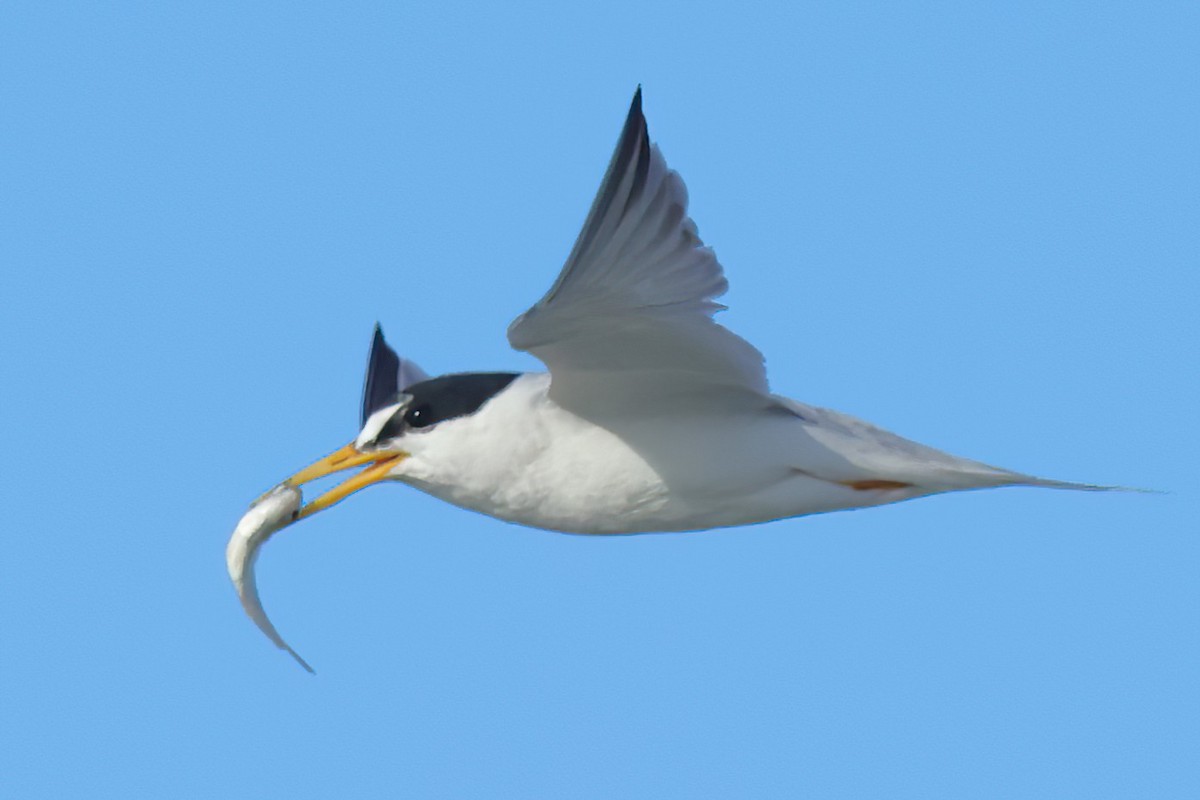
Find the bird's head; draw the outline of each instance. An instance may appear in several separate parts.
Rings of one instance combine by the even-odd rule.
[[[434,445],[438,430],[458,419],[472,414],[517,377],[515,373],[478,373],[456,374],[430,378],[414,363],[400,357],[388,346],[377,324],[370,353],[364,387],[360,431],[353,441],[289,477],[285,484],[296,487],[335,473],[360,467],[364,469],[303,506],[298,513],[297,520],[333,505],[357,491],[385,479],[403,477],[409,459]]]

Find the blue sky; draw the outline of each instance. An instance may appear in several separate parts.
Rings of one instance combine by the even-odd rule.
[[[8,3],[0,14],[0,258],[4,555],[0,562],[0,787],[12,797],[1192,797],[1200,791],[1200,593],[1196,490],[1200,109],[1195,4],[802,4],[414,5]],[[377,487],[273,539],[260,562],[260,587],[276,624],[319,671],[310,677],[268,643],[242,615],[223,569],[223,544],[246,505],[263,489],[354,436],[365,351],[376,319],[397,348],[431,372],[538,367],[506,346],[504,326],[547,289],[572,243],[639,82],[652,135],[690,186],[693,215],[732,280],[722,321],[765,351],[775,391],[844,410],[965,456],[1051,477],[1164,489],[1163,495],[997,490],[701,534],[597,539],[521,529],[444,505],[401,486]]]

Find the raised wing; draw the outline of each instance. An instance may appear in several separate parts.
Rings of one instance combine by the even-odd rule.
[[[638,88],[614,154],[582,230],[560,274],[547,295],[510,325],[507,337],[514,348],[531,352],[546,364],[552,374],[551,396],[563,406],[591,419],[619,414],[634,402],[642,402],[642,411],[666,410],[668,401],[687,395],[692,409],[709,400],[717,406],[747,394],[762,396],[768,392],[763,357],[753,346],[714,322],[711,315],[724,307],[713,301],[727,290],[727,283],[713,251],[699,239],[695,225],[687,215],[687,191],[680,176],[668,168],[658,148],[649,141]]]
[[[412,361],[399,357],[385,341],[380,325],[376,323],[369,357],[363,392],[360,426],[364,425],[373,412],[395,402],[396,395],[409,386],[428,379],[428,375]]]

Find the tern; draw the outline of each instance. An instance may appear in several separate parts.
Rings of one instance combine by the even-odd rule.
[[[728,283],[713,250],[703,244],[687,211],[686,186],[649,138],[639,86],[600,187],[565,265],[547,293],[508,327],[509,344],[543,361],[549,373],[462,373],[431,377],[390,348],[376,324],[362,399],[362,427],[353,441],[283,482],[292,489],[335,472],[362,467],[361,471],[292,513],[295,519],[307,517],[372,484],[396,480],[456,505],[513,523],[569,533],[614,534],[703,530],[890,503],[946,492],[1008,486],[1028,486],[1093,490],[1111,488],[1041,478],[958,457],[915,442],[838,411],[812,406],[771,392],[760,351],[712,319]]]

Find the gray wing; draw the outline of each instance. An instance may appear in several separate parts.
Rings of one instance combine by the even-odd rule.
[[[713,301],[727,290],[727,281],[712,249],[704,246],[687,211],[687,192],[680,175],[669,169],[659,149],[649,141],[638,88],[612,159],[580,234],[558,278],[547,294],[508,327],[510,345],[536,355],[552,372],[551,395],[562,406],[591,419],[617,414],[636,401],[643,413],[686,400],[693,407],[743,402],[747,394],[760,398],[768,393],[763,357],[752,345],[714,322],[711,315],[724,307]]]

